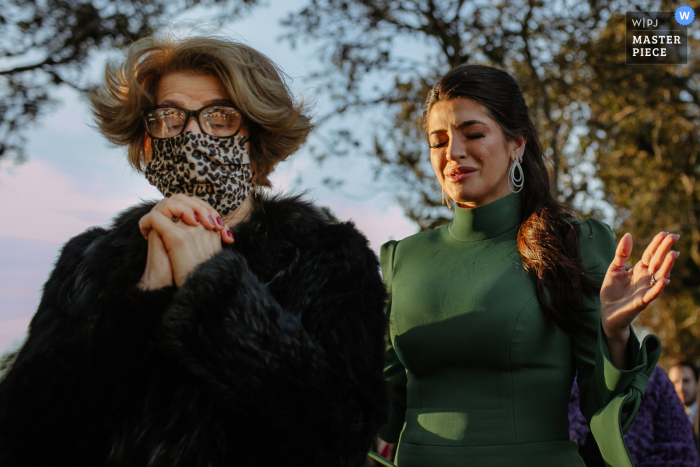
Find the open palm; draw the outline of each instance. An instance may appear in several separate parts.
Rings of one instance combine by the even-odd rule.
[[[679,253],[670,249],[679,236],[665,232],[660,232],[653,239],[644,252],[641,260],[629,271],[625,270],[625,266],[632,250],[632,238],[629,233],[625,234],[617,246],[615,257],[608,269],[601,288],[600,296],[603,328],[608,336],[626,332],[627,328],[640,312],[661,293],[663,289],[670,281],[670,272]]]

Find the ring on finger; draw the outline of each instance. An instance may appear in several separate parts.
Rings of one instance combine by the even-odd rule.
[[[654,274],[652,274],[650,280],[650,286],[652,287],[658,282]]]
[[[177,216],[174,216],[170,219],[175,223],[179,222],[181,218]]]

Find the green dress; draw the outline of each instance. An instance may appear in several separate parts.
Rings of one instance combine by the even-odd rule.
[[[574,372],[578,369],[583,413],[589,419],[598,412],[592,424],[606,461],[614,466],[630,465],[620,432],[630,427],[646,383],[659,355],[660,345],[656,336],[647,337],[641,347],[633,332],[628,348],[631,370],[619,371],[609,361],[608,349],[601,330],[599,297],[585,297],[586,306],[594,311],[585,314],[585,325],[574,335],[567,334],[543,315],[532,279],[524,272],[516,242],[520,212],[520,197],[516,193],[474,210],[456,208],[454,220],[447,226],[383,244],[381,251],[382,272],[390,294],[387,311],[390,321],[385,374],[393,389],[390,421],[379,433],[386,442],[399,443],[396,460],[398,467],[507,466],[584,467],[575,443],[569,440],[567,408]],[[598,221],[570,219],[571,223],[579,223],[581,256],[592,277],[600,283],[614,255],[616,245],[610,227]]]

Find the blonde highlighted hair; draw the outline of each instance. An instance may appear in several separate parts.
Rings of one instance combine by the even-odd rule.
[[[313,126],[304,102],[296,104],[285,81],[286,76],[276,64],[259,52],[243,44],[220,37],[193,37],[181,39],[168,35],[152,35],[136,41],[130,48],[126,60],[120,65],[108,64],[105,73],[106,84],[89,96],[97,127],[111,143],[128,147],[128,161],[136,170],[143,171],[146,156],[150,154],[150,140],[146,134],[141,115],[141,109],[154,105],[158,84],[164,76],[174,73],[188,73],[219,77],[234,104],[244,116],[250,134],[250,155],[255,175],[255,185],[270,186],[268,176],[276,164],[296,151],[305,141]]]

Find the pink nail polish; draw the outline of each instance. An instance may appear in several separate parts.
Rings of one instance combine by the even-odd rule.
[[[221,217],[217,217],[217,221],[220,226],[224,226],[224,223]]]
[[[231,231],[229,231],[231,230],[227,231],[227,234],[232,240],[234,237]]]
[[[212,216],[210,216],[212,215],[208,216],[209,220],[212,225],[216,225],[214,220]]]
[[[199,223],[200,221],[198,216],[195,212],[194,217],[196,221],[197,222]]]

